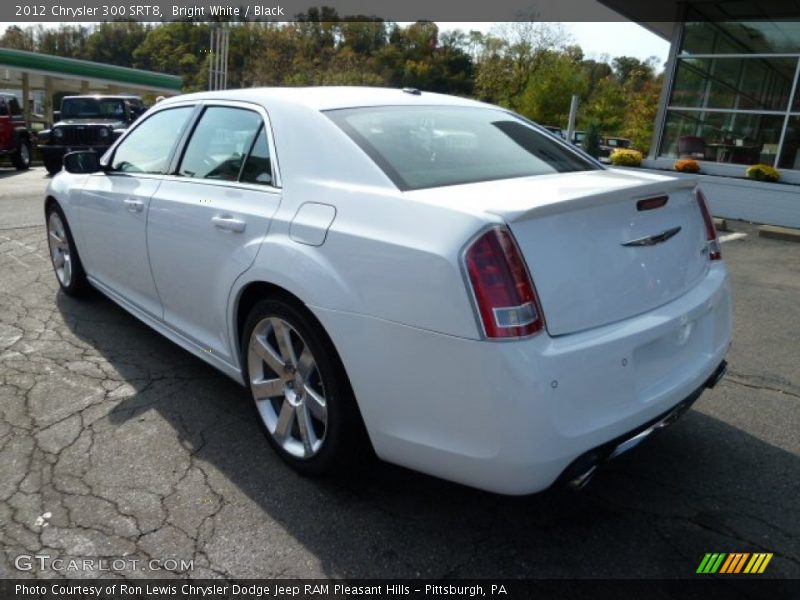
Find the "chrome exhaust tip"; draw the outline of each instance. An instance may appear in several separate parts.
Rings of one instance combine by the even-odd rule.
[[[598,468],[599,464],[594,464],[584,471],[567,482],[567,487],[572,490],[577,491],[584,489],[593,478]]]

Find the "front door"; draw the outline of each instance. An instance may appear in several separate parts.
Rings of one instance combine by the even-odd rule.
[[[81,257],[88,275],[98,282],[137,307],[158,318],[162,318],[162,309],[150,269],[147,249],[146,226],[151,199],[160,184],[180,135],[195,107],[179,107],[155,113],[134,129],[116,148],[108,170],[90,175],[83,191],[79,212],[83,235]]]

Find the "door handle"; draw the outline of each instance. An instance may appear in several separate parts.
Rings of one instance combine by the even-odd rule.
[[[211,219],[215,227],[227,231],[235,232],[239,233],[245,231],[246,224],[243,220],[237,219],[229,215],[225,215],[221,216],[215,216]]]
[[[128,211],[133,212],[141,212],[144,207],[144,202],[139,199],[135,199],[129,198],[124,200],[124,203]]]

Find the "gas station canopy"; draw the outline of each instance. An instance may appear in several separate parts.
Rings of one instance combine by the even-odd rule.
[[[180,77],[166,74],[32,52],[0,48],[0,89],[21,89],[27,119],[28,98],[32,90],[43,90],[45,94],[45,119],[52,121],[52,97],[55,92],[64,92],[78,94],[152,94],[168,96],[181,93],[182,81]]]

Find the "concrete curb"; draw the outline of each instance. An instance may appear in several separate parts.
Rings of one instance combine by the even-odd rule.
[[[790,228],[768,225],[762,225],[758,227],[758,233],[759,237],[800,243],[800,229]]]

